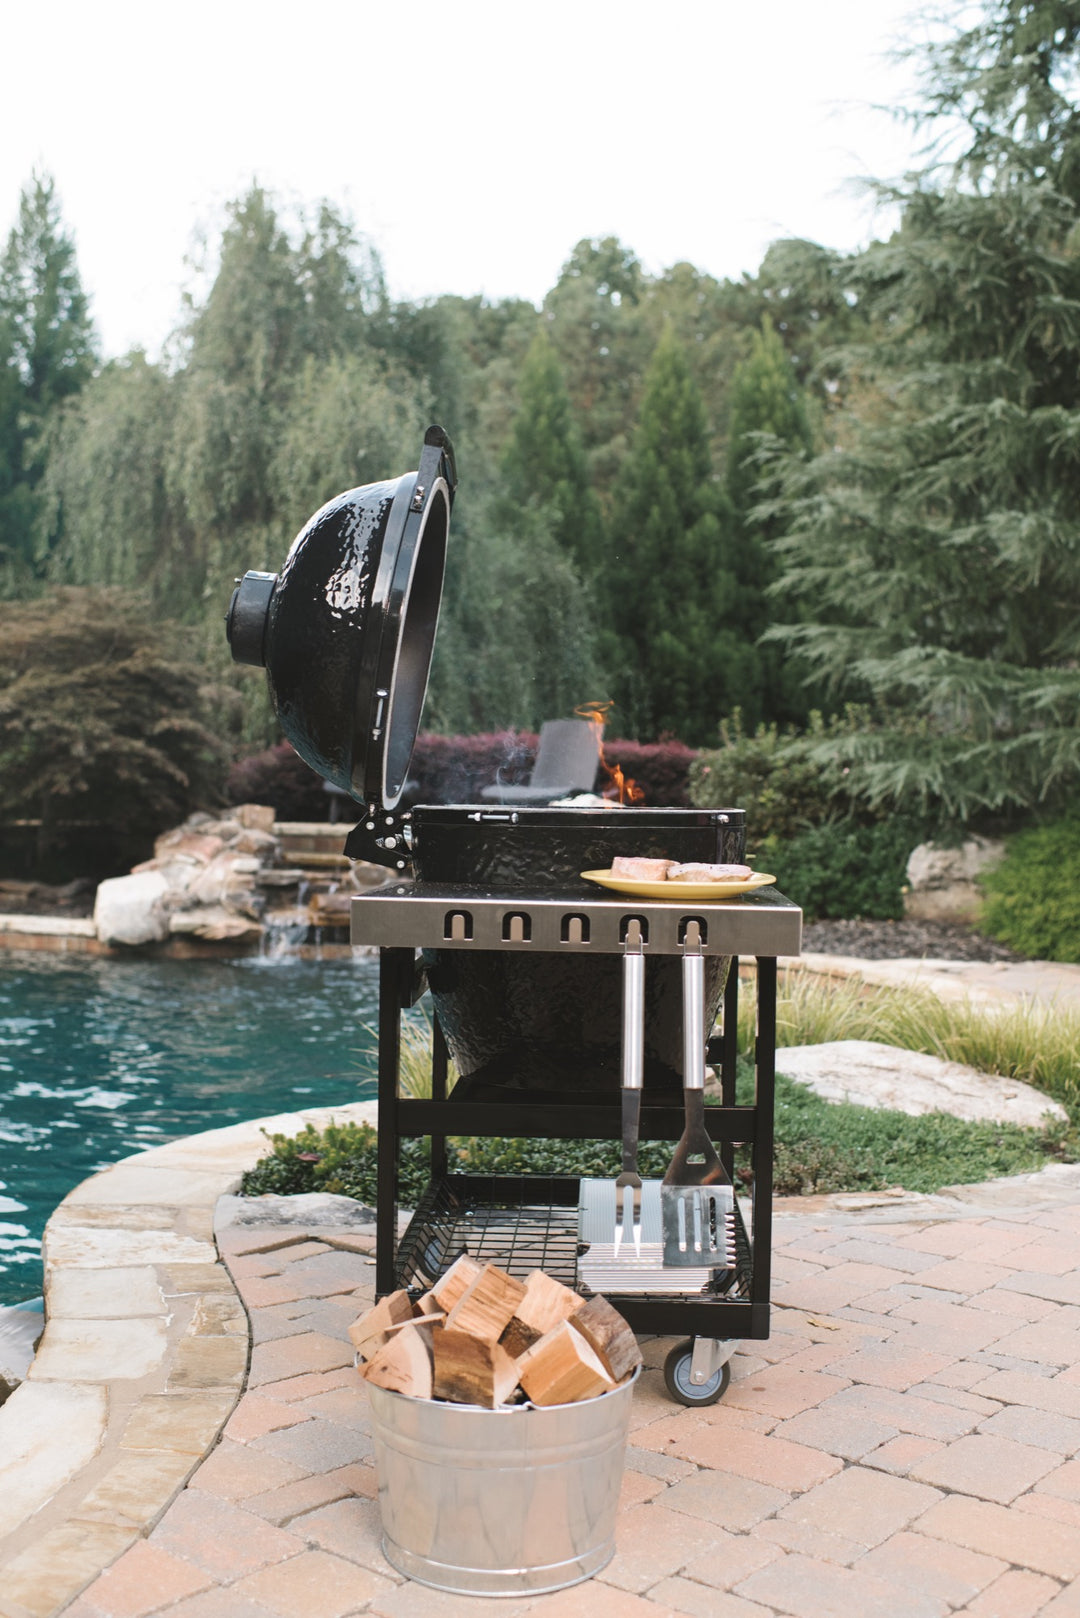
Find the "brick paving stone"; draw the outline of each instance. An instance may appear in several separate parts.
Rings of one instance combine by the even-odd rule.
[[[983,1222],[978,1220],[948,1221],[933,1225],[898,1239],[898,1244],[919,1251],[953,1257],[968,1255],[981,1242],[986,1240],[989,1234]]]
[[[872,1419],[905,1432],[932,1439],[950,1440],[972,1430],[981,1418],[976,1413],[955,1408],[939,1401],[913,1397],[910,1393],[900,1394],[891,1389],[855,1384],[835,1395],[820,1407],[824,1411],[842,1410],[857,1411]]]
[[[623,1474],[619,1497],[619,1511],[648,1502],[667,1489],[667,1485],[661,1480],[627,1468]]]
[[[602,1582],[602,1576],[588,1584],[571,1587],[552,1595],[539,1597],[526,1609],[530,1618],[582,1618],[583,1612],[589,1618],[670,1618],[676,1618],[675,1609]],[[440,1618],[444,1610],[449,1618],[465,1618],[466,1608],[431,1610],[430,1618]],[[421,1618],[412,1608],[404,1604],[395,1609],[394,1618]],[[466,1609],[477,1618],[490,1618],[491,1604],[488,1600],[485,1613],[479,1607]],[[500,1614],[506,1603],[499,1601]]]
[[[874,1292],[889,1288],[897,1280],[897,1272],[878,1265],[869,1265],[848,1262],[831,1269],[824,1275],[783,1285],[775,1289],[773,1295],[775,1301],[784,1306],[806,1307],[811,1310],[819,1308],[827,1312],[848,1306]]]
[[[818,1407],[804,1412],[773,1429],[773,1436],[822,1450],[849,1460],[858,1460],[897,1435],[897,1429],[874,1421],[858,1412]]]
[[[628,1445],[625,1454],[625,1463],[626,1467],[667,1483],[676,1482],[696,1471],[693,1465],[674,1456],[654,1451],[634,1445]]]
[[[354,1352],[351,1345],[320,1333],[305,1333],[278,1341],[257,1345],[252,1349],[249,1387],[263,1386],[305,1373],[324,1373],[353,1366]]]
[[[634,1446],[662,1453],[679,1453],[678,1446],[705,1426],[705,1410],[682,1409],[678,1414],[668,1414],[635,1427],[631,1416],[631,1434]],[[666,1408],[669,1413],[672,1407],[670,1397],[666,1402]],[[634,1398],[636,1404],[637,1392],[636,1388]]]
[[[329,1420],[344,1426],[367,1429],[370,1418],[366,1386],[358,1376],[353,1378],[353,1385],[331,1390],[294,1403],[293,1407],[299,1416]]]
[[[648,1592],[650,1601],[667,1607],[680,1614],[689,1614],[693,1618],[769,1618],[769,1610],[741,1598],[680,1576],[676,1576],[662,1581]],[[590,1606],[581,1610],[593,1611]]]
[[[737,1382],[733,1380],[724,1400],[732,1409],[743,1409],[782,1419],[792,1417],[842,1390],[846,1383],[846,1378],[816,1372],[794,1371],[783,1364],[769,1367]]]
[[[923,1253],[897,1245],[865,1238],[850,1238],[829,1250],[829,1257],[913,1273],[934,1267],[940,1261],[936,1255]]]
[[[1038,1273],[1026,1272],[1010,1274],[999,1289],[1042,1300],[1073,1307],[1080,1304],[1080,1277],[1075,1270],[1064,1275],[1050,1276]]]
[[[1074,1456],[1080,1449],[1080,1420],[1063,1415],[1011,1404],[981,1424],[978,1431],[1047,1449],[1065,1457]]]
[[[355,1388],[357,1377],[355,1366],[351,1362],[348,1366],[325,1372],[312,1372],[282,1377],[279,1381],[266,1383],[260,1390],[266,1395],[290,1403],[309,1398],[320,1393],[343,1387]]]
[[[1053,1469],[1057,1458],[1044,1449],[983,1433],[974,1433],[961,1438],[935,1455],[915,1464],[910,1470],[908,1477],[1006,1505]]]
[[[1080,1310],[1061,1307],[1056,1314],[1040,1322],[1023,1327],[1000,1339],[996,1345],[997,1351],[1020,1358],[1063,1367],[1078,1364],[1080,1357]]]
[[[262,1603],[285,1618],[310,1618],[314,1612],[320,1618],[342,1618],[376,1596],[390,1591],[394,1587],[371,1570],[316,1548],[247,1576],[233,1586],[234,1591]]]
[[[968,1307],[1028,1322],[1035,1322],[1054,1312],[1055,1306],[1051,1301],[1028,1293],[1010,1289],[1003,1284],[989,1289],[968,1301]]]
[[[808,1489],[842,1469],[842,1461],[817,1449],[749,1431],[721,1434],[706,1428],[701,1428],[675,1446],[677,1454],[702,1466],[725,1471],[772,1487],[799,1492]]]
[[[1026,1515],[1021,1530],[1016,1512],[1006,1507],[955,1493],[937,1502],[916,1522],[918,1532],[992,1555],[1010,1551],[1011,1559],[1031,1569],[1064,1580],[1075,1579],[1080,1572],[1080,1529]]]
[[[868,1548],[878,1544],[905,1527],[940,1498],[937,1490],[881,1471],[852,1466],[796,1499],[777,1514],[783,1520],[796,1522],[853,1540]]]
[[[1064,1275],[1076,1269],[1076,1243],[1034,1242],[1016,1249],[1011,1261],[1016,1269],[1054,1275]]]
[[[1037,1491],[1069,1500],[1080,1501],[1080,1460],[1073,1459],[1044,1476],[1037,1485]]]
[[[928,1382],[914,1385],[908,1390],[912,1396],[934,1403],[938,1403],[971,1413],[981,1420],[985,1420],[999,1412],[1000,1408],[998,1402],[961,1388],[942,1383]]]
[[[719,1531],[717,1543],[705,1554],[687,1564],[683,1570],[683,1576],[719,1590],[729,1590],[739,1585],[754,1572],[782,1555],[781,1548],[761,1538],[757,1532],[749,1533],[726,1534]]]
[[[900,1476],[906,1476],[912,1466],[929,1456],[935,1454],[943,1447],[940,1441],[934,1440],[911,1434],[901,1434],[863,1457],[863,1464]]]
[[[282,1560],[304,1548],[302,1542],[293,1536],[226,1502],[190,1487],[178,1496],[150,1536],[150,1542],[181,1558],[189,1560],[221,1580],[232,1579],[273,1561]]]
[[[1064,1523],[1073,1527],[1080,1528],[1080,1502],[1067,1500],[1036,1491],[1018,1497],[1011,1509]]]
[[[969,1618],[1035,1618],[1060,1591],[1060,1584],[1046,1576],[1025,1570],[1011,1569],[1005,1572],[964,1609]]]
[[[903,1391],[955,1363],[955,1356],[888,1342],[868,1345],[853,1353],[834,1360],[829,1368],[833,1374],[851,1381],[882,1386]]]
[[[662,1498],[665,1510],[681,1512],[729,1530],[747,1530],[788,1503],[791,1497],[787,1491],[721,1472],[700,1471],[667,1488]]]
[[[240,1285],[241,1294],[247,1307],[252,1310],[258,1310],[295,1301],[298,1295],[294,1286],[275,1275],[259,1278],[244,1278]]]
[[[817,1263],[809,1262],[804,1258],[795,1258],[789,1255],[774,1254],[772,1264],[772,1277],[774,1286],[804,1280],[811,1280],[825,1273],[824,1267]]]
[[[1038,1618],[1077,1618],[1080,1613],[1080,1581],[1075,1581],[1066,1587],[1041,1610]]]
[[[718,1542],[724,1531],[715,1521],[670,1508],[665,1504],[650,1503],[636,1507],[621,1515],[616,1524],[616,1556],[603,1571],[603,1581],[635,1593],[644,1592],[661,1579],[680,1571],[687,1563],[700,1557]]]
[[[305,1315],[295,1318],[287,1312],[287,1307],[283,1305],[270,1305],[251,1309],[251,1339],[253,1344],[279,1340],[313,1328],[308,1324],[309,1316]]]
[[[493,1603],[490,1599],[447,1593],[406,1581],[374,1598],[366,1611],[380,1618],[491,1618]],[[533,1610],[525,1597],[518,1599],[500,1599],[494,1609],[500,1617],[505,1612],[508,1618],[522,1618]],[[647,1613],[647,1618],[654,1618],[655,1608]]]
[[[736,1593],[799,1618],[837,1618],[854,1613],[860,1618],[944,1618],[941,1603],[903,1585],[894,1584],[865,1573],[801,1555],[791,1555],[760,1570],[741,1585]]]
[[[224,1438],[204,1460],[192,1482],[195,1488],[225,1500],[238,1501],[248,1496],[294,1483],[314,1470],[271,1455],[260,1454],[253,1447]]]
[[[249,1392],[244,1395],[224,1429],[224,1436],[236,1442],[245,1443],[273,1431],[294,1425],[309,1418],[307,1413],[276,1399],[269,1398],[257,1393]]]
[[[926,1376],[924,1380],[937,1385],[960,1388],[970,1392],[977,1382],[984,1380],[987,1371],[981,1362],[963,1359],[953,1361],[940,1370]]]
[[[401,1578],[387,1561],[382,1552],[382,1531],[380,1514],[376,1503],[369,1499],[349,1497],[319,1508],[290,1522],[290,1533],[335,1554],[360,1563],[386,1578],[397,1580]]]
[[[84,1595],[94,1609],[109,1618],[138,1618],[207,1587],[212,1581],[206,1572],[158,1547],[140,1539],[94,1582]]]
[[[858,1565],[858,1571],[867,1571],[898,1585],[904,1585],[958,1608],[972,1599],[1008,1569],[1004,1560],[907,1530],[902,1530],[866,1554]]]
[[[840,1565],[849,1565],[865,1554],[866,1546],[842,1535],[781,1518],[773,1518],[758,1524],[754,1535],[763,1541],[774,1545],[786,1552],[809,1555]]]
[[[247,1497],[244,1501],[244,1509],[278,1526],[285,1526],[294,1518],[314,1511],[321,1507],[355,1495],[374,1498],[376,1486],[374,1468],[352,1465],[304,1478],[295,1483]]]
[[[923,1347],[930,1341],[941,1352],[951,1352],[957,1357],[963,1357],[995,1343],[1010,1331],[1012,1323],[982,1311],[932,1297],[904,1300],[894,1312],[894,1323],[899,1327],[901,1320],[908,1322],[918,1331],[897,1331],[897,1340]]]
[[[277,1457],[309,1472],[351,1464],[374,1455],[374,1446],[369,1433],[351,1426],[315,1418],[303,1424],[270,1434],[252,1442],[250,1449],[265,1457]]]
[[[931,1268],[920,1271],[918,1279],[921,1286],[935,1288],[970,1296],[983,1292],[1003,1281],[1003,1268],[997,1265],[977,1262],[968,1258],[947,1259]]]
[[[160,1618],[280,1618],[280,1614],[229,1589],[214,1588],[195,1595],[163,1609]]]

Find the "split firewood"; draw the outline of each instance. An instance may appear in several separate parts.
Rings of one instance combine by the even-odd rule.
[[[583,1306],[581,1296],[540,1270],[535,1270],[526,1278],[524,1295],[515,1312],[502,1334],[500,1341],[509,1353],[516,1357],[523,1353],[562,1320],[567,1318]]]
[[[362,1373],[367,1381],[386,1389],[419,1398],[430,1399],[433,1394],[433,1355],[430,1331],[425,1329],[422,1321],[404,1322],[365,1366]]]
[[[513,1394],[519,1381],[519,1365],[497,1342],[479,1339],[466,1332],[438,1326],[433,1333],[433,1397],[492,1408],[506,1402]]]
[[[596,1295],[570,1316],[570,1324],[586,1341],[596,1353],[614,1381],[620,1382],[643,1362],[636,1336],[620,1313],[601,1295]]]
[[[427,1316],[444,1315],[446,1311],[445,1307],[441,1307],[434,1290],[422,1295],[416,1302],[415,1307],[421,1316]]]
[[[563,1320],[523,1354],[517,1362],[521,1385],[532,1402],[539,1406],[562,1404],[593,1397],[611,1390],[615,1384],[601,1360],[582,1334],[573,1330],[570,1320]]]
[[[525,1296],[525,1285],[494,1265],[489,1263],[472,1281],[447,1314],[446,1329],[466,1333],[481,1340],[496,1343]]]
[[[482,1266],[467,1254],[462,1254],[451,1267],[433,1286],[428,1296],[434,1299],[438,1308],[447,1312],[451,1310],[471,1283],[481,1274]]]
[[[386,1333],[390,1328],[413,1318],[413,1308],[407,1290],[399,1289],[380,1300],[348,1328],[348,1335],[355,1349],[365,1359],[370,1359],[386,1341]]]

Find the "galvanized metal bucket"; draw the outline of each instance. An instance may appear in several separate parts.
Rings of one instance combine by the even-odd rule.
[[[506,1596],[553,1591],[592,1577],[611,1560],[634,1378],[610,1393],[577,1403],[543,1408],[524,1406],[492,1410],[413,1398],[369,1385],[385,1555],[394,1567],[414,1580],[439,1589],[485,1596]]]

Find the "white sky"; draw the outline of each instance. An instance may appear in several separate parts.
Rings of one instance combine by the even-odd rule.
[[[14,222],[19,192],[35,164],[53,173],[107,355],[141,344],[155,354],[177,317],[187,255],[200,228],[214,240],[227,202],[257,180],[296,204],[327,196],[346,207],[382,253],[392,295],[413,298],[446,292],[542,298],[578,238],[616,233],[655,271],[684,258],[719,277],[755,270],[770,239],[791,234],[850,249],[874,233],[873,212],[847,182],[862,175],[897,175],[911,162],[912,137],[872,104],[895,105],[909,84],[909,70],[888,65],[885,52],[904,35],[914,0],[548,0],[542,7],[501,0],[309,0],[306,6],[254,0],[52,0],[5,7],[3,89],[0,98],[0,233]]]

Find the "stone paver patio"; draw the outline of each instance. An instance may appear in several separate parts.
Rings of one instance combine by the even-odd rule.
[[[1074,1169],[1028,1180],[969,1189],[957,1198],[833,1199],[782,1204],[777,1222],[774,1336],[735,1357],[731,1389],[717,1406],[691,1411],[669,1401],[660,1370],[668,1342],[645,1343],[647,1369],[636,1393],[615,1560],[595,1580],[550,1596],[492,1602],[441,1594],[401,1579],[383,1558],[363,1385],[355,1374],[344,1330],[373,1293],[369,1238],[309,1229],[230,1226],[218,1240],[251,1320],[253,1346],[245,1390],[219,1441],[153,1527],[64,1609],[69,1618],[342,1618],[355,1612],[397,1618],[482,1613],[657,1618],[662,1612],[716,1618],[934,1617],[958,1610],[979,1618],[1065,1618],[1080,1611],[1080,1179]]]

